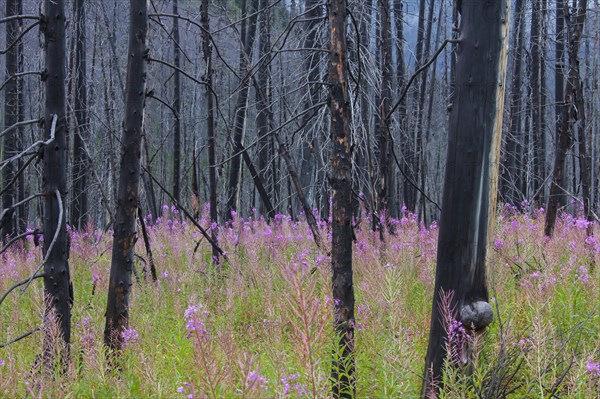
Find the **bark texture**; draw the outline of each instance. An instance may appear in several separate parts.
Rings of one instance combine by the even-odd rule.
[[[5,61],[5,79],[7,83],[4,88],[4,125],[0,131],[4,131],[18,122],[18,102],[19,98],[18,91],[18,80],[15,76],[18,72],[18,53],[20,46],[16,45],[7,51]],[[7,240],[15,234],[16,230],[16,214],[15,209],[11,209],[12,205],[17,202],[17,184],[6,184],[14,178],[16,171],[15,164],[11,162],[2,169],[2,176],[5,187],[2,187],[4,192],[2,199],[2,209],[10,209],[0,222],[2,240]],[[17,151],[17,130],[13,129],[5,134],[2,138],[3,143],[3,159],[6,160],[14,156]],[[6,42],[6,48],[15,41],[19,35],[19,22],[17,19],[5,23]],[[21,4],[21,0],[6,0],[6,17],[20,14]]]
[[[138,202],[141,162],[141,145],[143,130],[143,125],[147,52],[146,41],[148,26],[147,5],[146,1],[130,0],[130,12],[128,56],[124,129],[121,139],[121,154],[116,217],[114,231],[111,270],[110,275],[104,337],[104,342],[111,350],[121,350],[123,343],[123,331],[128,328],[129,316],[129,296],[132,283],[132,274],[134,258],[134,247],[136,240],[136,221]]]
[[[203,27],[202,42],[203,55],[206,66],[206,70],[205,77],[207,86],[206,91],[207,113],[208,158],[209,164],[208,170],[209,180],[209,193],[210,217],[212,223],[218,223],[218,216],[216,166],[216,158],[215,154],[216,148],[216,144],[214,126],[214,114],[215,110],[214,103],[213,94],[211,90],[212,86],[212,46],[210,38],[210,25],[208,8],[209,4],[208,0],[203,0],[201,6],[201,23]],[[212,256],[213,262],[218,263],[219,259],[219,252],[213,245],[212,250]],[[211,238],[217,244],[217,232],[216,228],[211,228]]]
[[[456,94],[450,117],[448,151],[438,245],[436,273],[430,332],[421,397],[426,399],[442,380],[442,367],[447,355],[446,351],[447,327],[443,325],[443,312],[439,309],[443,293],[453,293],[450,309],[457,309],[455,317],[467,328],[473,328],[477,331],[484,329],[492,320],[492,310],[488,302],[485,267],[487,242],[493,230],[490,226],[494,219],[497,182],[498,161],[504,99],[504,85],[507,45],[508,8],[505,0],[482,2],[463,2],[459,12],[461,16],[459,31],[460,42],[457,47]]]
[[[47,72],[45,84],[46,96],[45,103],[44,138],[48,144],[43,147],[43,174],[42,183],[44,198],[43,237],[44,235],[43,252],[46,261],[44,268],[45,334],[44,339],[44,353],[47,361],[53,356],[58,338],[54,335],[57,331],[67,354],[70,340],[72,293],[68,261],[70,244],[66,229],[66,214],[65,209],[67,157],[66,93],[65,82],[66,67],[65,63],[66,53],[65,24],[64,2],[60,0],[45,0],[41,29],[45,39],[45,61]]]
[[[73,191],[71,209],[71,224],[77,229],[83,228],[87,220],[88,206],[87,186],[89,162],[84,147],[85,140],[89,137],[89,124],[87,111],[88,103],[87,98],[86,69],[85,0],[76,0],[74,4],[75,12],[75,46],[74,74],[75,78],[74,93],[74,109],[75,124],[73,144],[73,165],[72,169]]]
[[[347,45],[346,24],[347,6],[345,0],[328,0],[329,31],[330,35],[329,50],[330,109],[331,115],[331,139],[333,144],[331,181],[332,187],[332,250],[331,254],[333,275],[332,280],[334,304],[334,320],[338,343],[338,352],[334,359],[332,377],[334,398],[354,398],[355,388],[354,365],[353,351],[354,347],[354,296],[352,270],[352,228],[351,224],[352,210],[352,149],[350,125],[350,103],[347,73]]]
[[[557,140],[552,181],[548,201],[544,231],[547,236],[553,235],[558,212],[560,197],[564,189],[560,184],[564,179],[564,170],[566,154],[573,141],[573,127],[579,118],[579,112],[577,106],[580,102],[579,97],[583,95],[580,80],[579,53],[581,39],[585,20],[587,5],[587,0],[580,0],[576,9],[572,10],[572,14],[568,21],[568,48],[569,66],[564,101],[561,107],[560,124],[557,128]],[[568,8],[565,0],[563,10]]]

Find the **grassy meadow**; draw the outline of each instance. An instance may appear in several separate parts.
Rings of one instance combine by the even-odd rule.
[[[111,233],[92,229],[71,235],[70,263],[75,299],[72,311],[72,362],[65,374],[40,373],[34,365],[41,348],[42,331],[0,349],[0,398],[328,398],[333,338],[332,305],[330,295],[330,262],[325,252],[317,252],[307,225],[280,214],[269,226],[263,219],[236,219],[218,229],[220,244],[229,259],[217,268],[211,265],[210,247],[195,228],[166,206],[156,224],[148,221],[151,244],[159,277],[156,285],[144,277],[146,254],[141,236],[137,243],[136,271],[131,298],[130,329],[124,333],[127,343],[120,363],[111,371],[102,342],[112,240]],[[487,333],[472,338],[459,331],[451,335],[456,342],[448,342],[459,365],[467,347],[477,346],[472,380],[465,380],[457,370],[448,368],[440,398],[597,398],[600,391],[600,272],[594,262],[600,261],[600,239],[586,238],[586,220],[563,214],[552,240],[543,236],[543,210],[522,214],[507,208],[498,213],[495,237],[488,250],[489,291],[496,318]],[[401,219],[392,221],[394,234],[386,233],[384,245],[365,220],[357,230],[354,248],[354,278],[356,302],[356,358],[357,398],[418,398],[428,335],[436,256],[437,226],[421,227],[414,215],[406,213]],[[42,324],[42,281],[38,278],[26,291],[14,290],[0,306],[0,341],[6,342]],[[0,291],[32,273],[41,262],[41,249],[31,241],[2,255],[0,262]],[[319,223],[323,236],[331,239],[326,220]],[[205,212],[201,225],[211,226]]]

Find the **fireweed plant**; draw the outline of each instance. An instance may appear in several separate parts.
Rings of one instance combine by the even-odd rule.
[[[326,398],[329,394],[334,336],[330,292],[330,261],[325,252],[316,251],[308,224],[278,214],[269,225],[261,217],[236,218],[222,226],[211,225],[206,207],[199,222],[208,229],[218,229],[219,245],[226,251],[228,261],[213,267],[210,247],[198,231],[170,206],[164,206],[161,217],[147,216],[146,221],[159,277],[155,285],[145,273],[145,252],[143,240],[137,240],[136,276],[131,297],[130,326],[123,336],[126,343],[116,371],[111,371],[102,341],[112,234],[89,226],[81,232],[71,231],[71,266],[74,291],[71,361],[67,372],[49,375],[35,369],[43,335],[39,333],[0,349],[0,398]],[[449,357],[443,380],[438,382],[440,398],[595,398],[600,387],[600,271],[600,239],[585,233],[589,223],[581,217],[562,214],[552,240],[543,236],[543,209],[520,213],[508,206],[498,212],[495,235],[489,253],[489,287],[496,318],[485,334],[474,335],[454,317],[452,309],[446,311]],[[357,398],[416,397],[420,390],[423,363],[427,342],[436,254],[437,225],[421,226],[416,215],[404,211],[400,218],[391,220],[393,234],[385,231],[386,246],[380,245],[378,232],[357,228],[354,246],[354,276],[356,299],[356,353]],[[43,312],[42,285],[35,280],[24,293],[17,289],[0,306],[0,341],[6,342],[40,326]],[[0,263],[0,287],[3,291],[32,272],[41,260],[41,251],[31,238],[5,252]],[[467,356],[472,357],[472,377],[466,379],[461,371]],[[318,222],[323,238],[331,239],[328,220]]]

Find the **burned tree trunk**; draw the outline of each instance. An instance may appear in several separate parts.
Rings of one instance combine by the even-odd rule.
[[[387,116],[390,108],[392,75],[391,74],[392,63],[391,44],[391,20],[389,7],[385,6],[383,2],[380,2],[379,10],[380,22],[380,30],[381,70],[380,105],[379,103],[380,115],[378,121],[376,154],[377,164],[377,175],[373,179],[376,183],[376,193],[377,203],[375,207],[377,212],[373,216],[374,227],[379,229],[380,238],[383,239],[383,234],[386,221],[386,212],[388,212],[389,164],[390,159],[388,146],[389,128]]]
[[[65,69],[66,46],[64,2],[60,0],[45,0],[41,29],[45,38],[45,60],[47,75],[45,83],[46,97],[45,102],[44,137],[48,144],[43,147],[43,174],[42,185],[45,198],[44,203],[43,234],[44,238],[43,251],[46,261],[44,267],[45,334],[44,341],[44,353],[47,361],[51,359],[56,349],[56,337],[52,331],[58,331],[62,347],[68,357],[71,328],[71,306],[73,301],[68,259],[69,255],[69,240],[66,230],[66,214],[65,210],[67,157],[68,152],[66,116]],[[50,327],[57,322],[57,329]]]
[[[272,138],[268,136],[269,126],[269,121],[271,118],[271,107],[269,103],[271,88],[271,68],[270,64],[271,60],[271,42],[270,38],[271,32],[271,19],[270,0],[261,0],[260,8],[263,10],[260,16],[259,54],[260,65],[258,71],[258,83],[262,92],[256,91],[257,114],[256,121],[259,145],[258,156],[258,168],[260,180],[269,186],[268,182],[273,170],[272,163],[270,159],[272,143]],[[258,209],[260,214],[266,214],[267,207],[262,197],[258,196],[259,204]],[[272,193],[273,190],[267,188],[267,193]]]
[[[246,0],[242,0],[242,15],[240,61],[239,69],[242,80],[236,104],[233,128],[233,155],[229,172],[229,176],[227,190],[227,203],[225,211],[225,217],[228,221],[231,217],[231,210],[236,210],[239,194],[239,186],[241,170],[241,155],[247,109],[247,104],[249,87],[252,52],[256,27],[258,0],[251,0],[250,15],[246,18]],[[248,26],[246,30],[246,19],[248,20]]]
[[[209,192],[210,216],[212,223],[218,224],[217,195],[216,168],[216,158],[215,154],[216,148],[216,144],[214,126],[214,114],[215,110],[214,103],[213,94],[211,90],[212,86],[212,60],[211,56],[212,50],[212,46],[210,38],[210,26],[208,8],[209,4],[208,0],[203,0],[201,6],[201,23],[203,27],[202,40],[203,55],[206,66],[206,70],[205,77],[207,86],[206,89],[207,113],[208,156]],[[213,245],[212,250],[213,262],[218,263],[219,257],[219,252]],[[217,230],[211,225],[211,238],[217,244]]]
[[[181,53],[179,39],[179,18],[173,18],[173,40],[174,62],[175,69],[173,73],[174,90],[173,109],[174,116],[173,139],[173,195],[177,202],[180,203],[180,189],[181,151],[181,92],[180,75],[179,70],[181,66],[180,63]],[[178,0],[173,0],[173,15],[178,15]]]
[[[75,228],[80,229],[85,225],[88,211],[87,180],[88,159],[84,147],[84,140],[88,138],[88,132],[89,126],[87,108],[86,68],[85,7],[85,0],[76,0],[74,4],[75,10],[75,52],[74,69],[75,81],[74,88],[75,126],[73,146],[73,165],[72,169],[73,191],[71,209],[71,223]]]
[[[446,348],[447,332],[440,306],[444,293],[453,293],[449,311],[455,309],[457,314],[452,315],[468,329],[482,331],[492,320],[492,310],[488,302],[485,267],[487,242],[493,230],[492,225],[494,218],[497,183],[498,161],[504,99],[504,85],[507,45],[508,8],[505,0],[482,2],[462,2],[459,41],[457,48],[456,95],[450,117],[448,151],[439,235],[435,284],[429,339],[421,397],[427,398],[441,381],[442,368],[447,356]]]
[[[579,58],[579,48],[585,20],[587,5],[587,0],[580,0],[577,10],[573,10],[573,14],[568,21],[568,47],[569,67],[564,102],[561,107],[560,124],[557,128],[557,141],[553,174],[548,201],[544,231],[546,236],[552,236],[558,212],[559,198],[563,190],[560,184],[563,179],[566,154],[573,140],[572,128],[574,123],[579,119],[577,106],[578,102],[578,97],[583,95],[580,83]],[[563,9],[567,11],[567,4],[565,0]]]
[[[352,149],[350,125],[350,103],[346,59],[347,44],[346,25],[347,6],[345,0],[328,0],[329,34],[330,38],[329,49],[329,77],[330,83],[331,139],[333,144],[331,181],[332,187],[332,249],[331,256],[333,273],[332,278],[334,305],[334,320],[338,343],[338,352],[333,363],[332,376],[334,398],[354,398],[355,386],[353,351],[354,347],[354,296],[352,274],[352,228],[351,224],[352,210]]]
[[[515,31],[514,35],[515,39],[514,44],[512,76],[513,78],[509,105],[510,119],[506,141],[505,168],[506,174],[504,178],[504,184],[506,196],[505,201],[515,206],[519,205],[523,199],[523,193],[520,193],[522,168],[521,169],[522,147],[521,113],[522,57],[523,54],[522,47],[525,35],[524,22],[524,0],[515,0]]]
[[[132,281],[131,276],[133,267],[134,249],[136,238],[136,221],[140,175],[141,142],[142,138],[145,92],[145,66],[147,59],[146,37],[148,28],[147,2],[137,0],[130,0],[130,15],[128,61],[127,70],[124,130],[121,139],[121,156],[119,182],[117,197],[117,208],[114,232],[111,269],[109,283],[104,342],[110,350],[118,350],[122,348],[123,341],[122,332],[128,327],[129,315],[129,297]]]
[[[565,77],[565,71],[567,66],[565,62],[565,36],[565,0],[556,0],[556,31],[555,60],[555,137],[556,146],[560,141],[560,134],[562,123],[562,119],[564,103]],[[561,192],[558,196],[558,203],[557,208],[566,205],[566,196]],[[564,187],[564,176],[561,176],[561,179],[556,181],[559,187]]]
[[[5,78],[6,80],[4,100],[4,125],[1,131],[4,131],[18,122],[19,116],[18,108],[19,94],[19,87],[16,75],[18,72],[18,62],[20,45],[15,45],[6,52],[5,64],[6,72]],[[2,205],[3,209],[11,210],[0,222],[2,240],[6,240],[16,234],[16,215],[15,211],[12,207],[13,203],[17,203],[17,184],[7,184],[14,178],[16,171],[14,162],[9,162],[4,166],[2,175],[4,187],[3,188]],[[7,131],[2,138],[3,142],[3,159],[6,160],[14,156],[18,149],[17,144],[18,130],[13,128],[12,131]],[[7,47],[17,39],[19,35],[19,21],[16,19],[6,23],[6,38],[5,42]],[[7,0],[6,5],[6,16],[8,17],[20,14],[21,6],[21,0]]]
[[[533,187],[534,201],[539,204],[543,199],[543,189],[542,185],[545,178],[545,144],[542,119],[543,119],[541,70],[544,66],[542,61],[541,46],[542,39],[541,34],[542,16],[540,0],[532,0],[532,10],[531,31],[530,38],[531,42],[530,49],[531,55],[530,78],[531,91],[532,95],[531,102],[532,139],[533,143]]]

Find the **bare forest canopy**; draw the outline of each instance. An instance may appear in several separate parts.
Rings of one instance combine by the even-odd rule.
[[[327,22],[322,1],[269,1],[268,5],[246,0],[246,18],[242,18],[242,1],[211,1],[209,13],[212,53],[212,85],[216,155],[213,166],[208,160],[206,63],[202,51],[199,1],[179,1],[179,40],[173,44],[174,12],[170,1],[154,0],[149,3],[148,62],[142,162],[187,208],[197,208],[209,202],[209,168],[216,170],[218,218],[227,218],[231,207],[241,215],[267,214],[264,202],[241,152],[247,153],[274,211],[298,217],[303,210],[286,164],[281,156],[275,136],[286,146],[308,204],[324,218],[328,212],[330,189],[330,146],[327,75]],[[518,2],[513,0],[499,191],[499,200],[517,206],[545,207],[550,193],[560,107],[564,100],[557,86],[557,75],[567,75],[569,66],[567,32],[557,36],[557,2],[543,1],[534,13],[531,1],[524,1],[519,16],[515,15]],[[83,26],[87,101],[84,127],[73,116],[78,110],[74,98],[77,71],[73,69],[77,25],[71,1],[66,2],[67,61],[69,157],[68,201],[77,194],[77,175],[85,175],[86,204],[84,217],[65,209],[69,224],[91,221],[98,226],[109,227],[117,193],[119,147],[124,107],[128,14],[126,1],[87,1]],[[390,118],[389,200],[387,212],[396,217],[404,205],[428,222],[439,218],[447,139],[447,126],[453,91],[451,66],[455,45],[448,45],[412,83],[403,103]],[[377,1],[349,1],[348,33],[354,160],[353,183],[356,198],[365,209],[373,208],[377,163],[375,156],[377,127],[381,120],[382,49]],[[452,1],[426,2],[421,22],[418,1],[394,1],[385,8],[391,17],[389,90],[392,104],[399,98],[410,76],[433,55],[443,42],[456,34]],[[600,160],[598,125],[599,92],[598,7],[592,0],[579,47],[580,91],[586,117],[584,129],[590,173],[589,201],[597,210]],[[31,73],[19,77],[21,109],[18,121],[38,120],[42,114],[44,95],[37,72],[43,71],[42,38],[35,29],[23,35],[18,71]],[[560,206],[575,211],[582,196],[579,157],[579,135],[573,134],[565,157]],[[145,213],[160,214],[160,205],[173,202],[144,176],[140,205]],[[32,225],[41,212],[39,200],[27,203],[16,212],[22,226]],[[19,147],[26,148],[39,139],[39,125],[30,123],[18,127]],[[28,168],[19,184],[23,200],[40,185],[38,173]],[[38,15],[40,2],[23,0],[23,15]],[[83,146],[74,147],[77,128],[83,130]],[[558,42],[565,43],[562,62],[555,49]],[[5,113],[0,114],[1,126],[13,125]],[[6,71],[7,57],[0,57],[0,69]],[[248,51],[244,57],[239,56],[243,40]],[[6,48],[6,35],[0,35],[1,48]],[[27,29],[31,21],[22,19],[22,29]],[[177,51],[180,75],[174,66]],[[2,89],[2,98],[7,102],[7,88]],[[4,155],[13,150],[4,146]],[[77,151],[90,153],[82,157]]]

